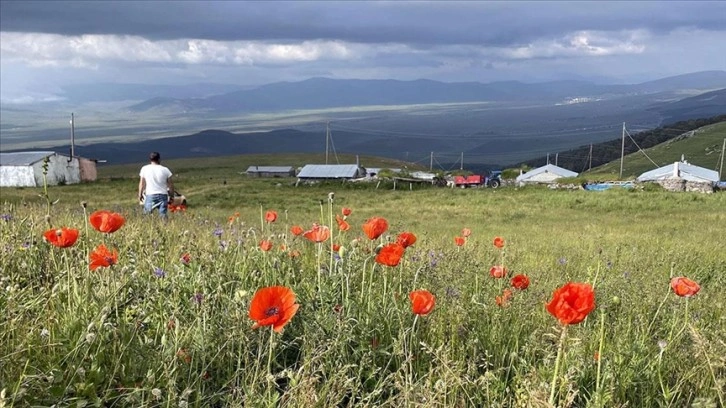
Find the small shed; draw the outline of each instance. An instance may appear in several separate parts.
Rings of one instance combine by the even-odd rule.
[[[50,185],[69,184],[78,183],[85,179],[81,177],[95,179],[95,162],[85,159],[74,158],[51,151],[32,151],[28,152],[0,153],[0,187],[37,187],[43,185],[43,167],[47,158],[46,184]]]
[[[366,172],[364,168],[362,168],[355,164],[338,164],[334,165],[322,164],[307,164],[302,168],[298,174],[298,179],[305,180],[340,179],[351,179],[365,177]]]
[[[252,177],[295,177],[295,168],[291,166],[249,166],[246,172],[247,176]]]
[[[516,183],[539,183],[550,184],[561,178],[573,177],[577,177],[578,173],[568,170],[552,164],[547,164],[547,165],[534,169],[520,175],[516,179]]]

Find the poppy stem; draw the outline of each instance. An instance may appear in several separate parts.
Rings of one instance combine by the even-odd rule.
[[[260,211],[261,229],[261,233],[264,233],[264,218],[263,207],[261,203],[260,205]]]
[[[559,372],[559,368],[561,361],[564,349],[564,344],[566,339],[567,331],[567,325],[564,325],[561,332],[555,364],[555,368],[552,380],[551,385],[549,400],[550,405],[554,406],[555,399],[555,395],[557,379]]]
[[[595,393],[597,398],[600,398],[599,394],[601,374],[602,359],[604,346],[604,339],[605,317],[605,313],[601,310],[600,317],[601,315],[600,324],[600,338],[598,352],[597,357],[597,363],[596,386],[596,391]]]

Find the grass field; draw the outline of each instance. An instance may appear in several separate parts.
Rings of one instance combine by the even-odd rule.
[[[709,169],[718,171],[719,169],[721,151],[726,134],[726,121],[716,124],[699,128],[690,137],[678,138],[672,140],[644,150],[647,157],[641,152],[632,153],[624,157],[623,172],[624,176],[634,178],[647,171],[679,161],[683,155],[689,163]],[[620,167],[620,159],[596,168],[591,171],[583,174],[591,177],[603,174],[618,174]],[[649,158],[659,166],[654,165]]]
[[[172,213],[168,223],[141,214],[136,197],[136,167],[102,169],[103,180],[96,183],[43,189],[2,189],[0,327],[0,406],[122,406],[145,407],[267,406],[574,407],[723,407],[726,372],[726,253],[726,195],[643,191],[553,191],[538,188],[452,189],[383,184],[376,187],[337,183],[294,187],[289,179],[248,179],[236,173],[249,165],[232,158],[218,160],[213,171],[194,161],[169,163],[190,203],[186,212]],[[248,312],[257,289],[280,284],[293,290],[300,308],[280,334],[265,326],[254,330]],[[595,289],[595,309],[579,324],[564,326],[544,309],[554,290],[568,282],[590,283]],[[376,248],[406,230],[418,236],[415,245],[406,249],[399,266],[389,267],[375,262]],[[123,214],[126,224],[113,234],[102,234],[88,225],[88,214],[102,208]],[[64,226],[78,229],[81,235],[71,248],[55,248],[42,239],[43,231]],[[426,288],[437,298],[433,311],[425,316],[413,315],[408,294]],[[101,243],[119,252],[116,264],[89,271],[89,253]],[[331,238],[318,244],[289,233],[293,224],[309,230],[314,222],[331,227]],[[701,284],[701,291],[690,299],[676,296],[668,285],[674,276],[685,276]],[[373,216],[385,218],[390,226],[382,238],[368,240],[360,225]],[[516,274],[526,274],[532,283],[525,291],[511,288],[509,280]],[[347,206],[350,231],[340,231],[334,218]],[[507,278],[494,279],[488,271],[496,264],[507,268]],[[473,232],[462,247],[453,243],[465,227]],[[496,301],[508,287],[514,295],[499,306]],[[267,209],[279,213],[274,223],[263,221]],[[503,250],[492,245],[495,235],[506,239]],[[262,240],[274,243],[270,251],[260,249]],[[332,243],[344,247],[331,252]]]

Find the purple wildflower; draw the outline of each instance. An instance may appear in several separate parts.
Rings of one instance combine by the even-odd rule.
[[[213,232],[214,235],[219,238],[222,236],[223,232],[224,231],[220,228],[216,228]]]
[[[201,305],[203,301],[204,297],[204,296],[202,293],[198,292],[193,296],[193,300],[197,305]]]
[[[10,214],[2,214],[1,216],[0,214],[0,219],[2,219],[4,221],[8,222],[12,219],[12,215]]]
[[[567,263],[567,259],[564,257],[563,257],[558,260],[558,261],[560,265],[566,265]]]
[[[154,267],[154,275],[160,278],[164,278],[166,276],[166,272],[161,268],[160,267],[156,267],[155,269]]]

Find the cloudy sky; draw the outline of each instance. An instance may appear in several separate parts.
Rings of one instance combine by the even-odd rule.
[[[450,82],[514,80],[534,82],[556,79],[586,79],[601,82],[637,82],[696,71],[726,69],[726,2],[455,2],[451,1],[305,2],[87,1],[0,1],[0,98],[6,101],[50,99],[62,86],[93,82],[146,83],[154,84],[231,83],[250,86],[279,81],[294,81],[316,76],[336,78],[395,79],[408,80],[426,78]]]

